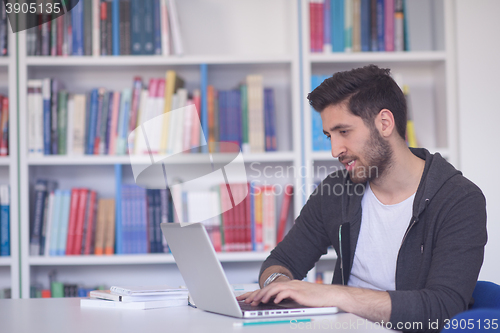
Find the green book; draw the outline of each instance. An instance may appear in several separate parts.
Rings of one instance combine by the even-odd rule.
[[[62,282],[52,282],[51,285],[51,294],[53,298],[60,298],[64,297],[64,286]]]
[[[67,109],[68,101],[68,92],[64,90],[60,90],[58,94],[58,155],[67,155],[67,139],[68,107]]]
[[[243,152],[249,150],[249,141],[248,118],[248,102],[247,85],[241,85],[240,87],[241,103],[241,118],[242,140],[242,148]]]

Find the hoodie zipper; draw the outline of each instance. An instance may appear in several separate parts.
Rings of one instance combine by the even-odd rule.
[[[343,264],[342,246],[342,238],[341,233],[342,229],[342,225],[340,225],[339,228],[339,233],[338,235],[339,239],[340,257],[340,269],[342,281],[342,285],[345,285],[344,277]]]

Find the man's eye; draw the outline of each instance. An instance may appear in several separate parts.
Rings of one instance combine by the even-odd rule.
[[[330,140],[331,142],[331,136],[326,136],[327,140]]]
[[[349,132],[347,130],[343,130],[338,132],[342,135],[345,135]]]

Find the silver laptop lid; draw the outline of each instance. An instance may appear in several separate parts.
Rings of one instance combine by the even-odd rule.
[[[192,298],[198,308],[208,311],[227,315],[235,317],[243,317],[242,312],[234,295],[225,275],[222,267],[205,229],[201,223],[195,223],[182,226],[177,223],[161,223],[161,228],[167,242]]]

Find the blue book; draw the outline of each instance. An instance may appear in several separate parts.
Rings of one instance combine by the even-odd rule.
[[[235,139],[237,142],[241,150],[242,142],[242,123],[241,96],[241,92],[239,89],[235,89],[234,91],[233,89],[234,99],[233,104],[235,119],[233,124],[237,124],[235,126]]]
[[[10,190],[8,185],[0,185],[0,256],[10,256]]]
[[[41,238],[43,223],[45,201],[47,194],[47,180],[37,180],[35,187],[35,203],[34,207],[35,209],[32,222],[30,226],[30,256],[37,256],[40,254]]]
[[[369,52],[371,49],[371,9],[370,0],[361,0],[361,52]]]
[[[229,140],[226,132],[227,126],[226,121],[227,123],[226,115],[227,91],[223,90],[219,90],[221,91],[218,91],[218,122],[219,120],[218,129],[218,141],[222,142],[226,142]]]
[[[162,206],[163,205],[162,198],[161,190],[157,189],[154,193],[155,207],[154,206],[155,212],[154,229],[155,240],[154,238],[155,249],[155,253],[161,253],[163,248],[162,243],[162,238],[163,236],[160,225],[162,222],[162,211],[164,210]]]
[[[155,224],[155,205],[154,190],[152,189],[148,189],[147,191],[146,189],[147,203],[147,215],[148,223],[149,237],[148,242],[149,240],[150,253],[156,253],[156,240],[155,229],[156,231]]]
[[[96,129],[98,109],[98,90],[94,88],[91,92],[90,101],[90,105],[89,120],[87,128],[88,128],[88,134],[86,144],[86,154],[93,154],[94,150],[94,142],[96,134]]]
[[[60,229],[60,224],[59,226],[60,221],[61,211],[62,191],[57,188],[54,192],[54,200],[52,210],[52,214],[51,229],[47,232],[50,232],[50,236],[49,253],[50,256],[57,256],[57,246],[59,237],[58,237]]]
[[[208,153],[208,105],[207,95],[208,77],[208,69],[206,64],[200,64],[200,72],[201,80],[200,84],[201,90],[201,122],[203,133],[204,139],[205,140],[201,139],[202,145],[201,147],[202,153]]]
[[[154,8],[154,4],[153,0],[142,0],[143,4],[144,12],[143,22],[144,22],[142,30],[143,54],[148,55],[155,55],[155,22],[154,15],[155,17]],[[156,14],[159,15],[159,13]]]
[[[265,127],[266,133],[266,151],[275,151],[277,150],[275,130],[275,114],[274,97],[274,93],[273,89],[269,88],[265,88],[264,91],[265,109],[265,113],[267,118],[267,123]]]
[[[385,29],[384,24],[384,0],[377,0],[377,9],[376,7],[377,15],[377,35],[378,47],[378,51],[385,51],[385,47],[384,30]]]
[[[71,19],[72,17],[72,55],[80,56],[84,56],[84,20],[83,13],[84,15],[83,1],[72,0],[75,5],[71,12],[72,14]]]
[[[139,207],[137,214],[137,219],[140,224],[140,243],[141,247],[140,249],[140,253],[148,253],[148,226],[147,215],[146,208],[147,210],[146,201],[146,189],[137,186],[138,196],[136,200]],[[158,198],[155,207],[155,211],[157,216],[156,220],[158,221],[161,219],[160,214],[159,190],[156,190]]]
[[[345,48],[345,23],[344,0],[331,0],[331,36],[332,52],[344,52]]]
[[[312,120],[311,118],[312,147],[313,151],[318,151],[329,150],[330,142],[326,137],[323,132],[322,120],[320,114],[311,107],[311,114]],[[311,78],[311,90],[313,90],[323,82],[328,76],[313,75]]]
[[[51,79],[47,78],[42,80],[42,87],[43,109],[43,127],[44,149],[44,155],[51,155]]]
[[[113,0],[112,5],[112,47],[113,55],[115,56],[119,56],[120,54],[120,31],[119,27],[120,23],[120,3],[119,5],[120,0]]]
[[[139,55],[143,54],[143,47],[142,36],[144,24],[144,9],[146,0],[131,0],[130,4],[131,10],[131,55]],[[141,4],[144,3],[144,5]]]
[[[160,7],[160,1],[162,0],[153,0],[154,4],[153,16],[154,42],[154,54],[159,55],[163,54],[162,53],[161,36],[161,28]]]
[[[123,241],[122,216],[122,209],[121,211],[122,203],[122,168],[121,164],[115,164],[115,248],[116,246],[115,253],[118,254],[124,254]]]
[[[106,126],[106,134],[104,139],[105,141],[105,154],[107,155],[109,152],[109,147],[111,131],[112,110],[113,108],[113,100],[114,92],[110,91],[112,92],[109,92],[109,101],[107,117]]]
[[[61,209],[60,220],[58,224],[59,228],[58,243],[56,253],[59,256],[64,256],[66,253],[67,238],[69,218],[70,214],[71,194],[71,189],[62,191]]]
[[[58,94],[60,87],[60,82],[56,79],[52,79],[51,86],[51,154],[58,155],[58,142],[59,144],[58,135]]]

